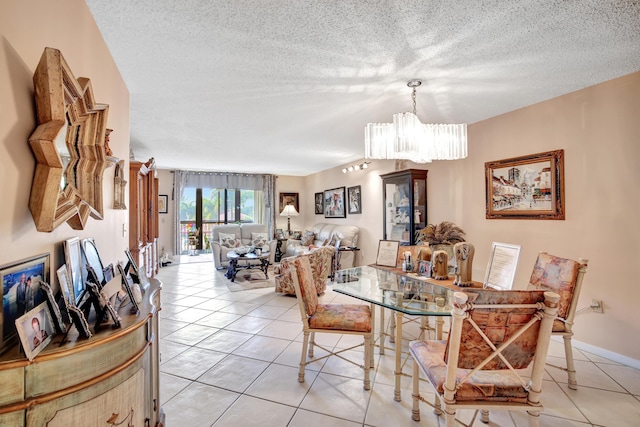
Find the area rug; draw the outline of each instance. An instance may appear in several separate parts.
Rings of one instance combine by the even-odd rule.
[[[275,287],[275,277],[272,266],[268,270],[268,274],[269,278],[265,280],[265,276],[263,272],[259,270],[239,270],[233,283],[228,279],[225,278],[227,288],[232,292],[242,291],[261,288]],[[223,270],[221,274],[225,273]]]

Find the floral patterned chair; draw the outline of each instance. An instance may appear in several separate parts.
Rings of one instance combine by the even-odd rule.
[[[291,268],[292,262],[299,257],[307,257],[310,263],[313,275],[313,279],[318,296],[322,294],[326,291],[327,280],[331,271],[332,258],[335,253],[335,248],[327,246],[318,248],[308,254],[297,255],[293,257],[283,258],[280,264],[280,272],[276,274],[275,280],[276,284],[275,292],[291,295],[295,295],[295,291]]]
[[[568,373],[568,388],[577,389],[576,373],[574,364],[571,340],[573,335],[572,328],[584,276],[589,261],[580,257],[578,261],[557,257],[541,251],[534,266],[529,285],[530,289],[550,290],[557,293],[561,296],[558,313],[553,326],[552,335],[562,336],[564,341],[566,368],[559,366],[552,365]]]
[[[530,426],[538,426],[539,414],[543,409],[540,399],[544,368],[552,327],[558,308],[559,295],[553,292],[533,291],[503,291],[475,289],[454,294],[451,329],[448,341],[413,341],[408,345],[413,359],[413,398],[412,419],[420,421],[419,401],[427,402],[420,394],[419,384],[420,370],[436,393],[435,413],[441,415],[444,409],[446,427],[453,427],[456,423],[456,409],[477,409],[468,425],[472,425],[480,409],[482,422],[489,423],[488,409],[523,410],[528,412]],[[532,368],[529,379],[522,378],[517,370],[526,368],[532,363]]]
[[[348,362],[360,367],[364,370],[364,390],[370,390],[370,371],[373,365],[373,311],[369,305],[359,304],[324,304],[319,302],[309,256],[297,256],[290,263],[291,275],[300,310],[303,327],[303,343],[298,378],[298,382],[304,382],[306,366],[317,361],[335,355]],[[346,348],[338,349],[331,349],[315,343],[315,333],[327,333],[349,335],[361,335],[364,339],[363,343]],[[364,359],[361,365],[340,354],[364,345]],[[328,354],[314,358],[314,350],[316,346]]]

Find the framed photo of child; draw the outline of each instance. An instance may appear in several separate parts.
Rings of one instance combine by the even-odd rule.
[[[31,360],[50,343],[55,333],[55,328],[48,308],[46,303],[42,303],[20,317],[16,321],[16,326],[23,348],[28,359]]]

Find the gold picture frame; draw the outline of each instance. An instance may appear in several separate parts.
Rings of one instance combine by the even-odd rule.
[[[486,203],[486,219],[542,219],[565,220],[564,183],[564,150],[556,150],[541,153],[495,161],[485,163]]]

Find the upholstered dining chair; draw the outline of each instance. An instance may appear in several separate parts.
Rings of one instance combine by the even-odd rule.
[[[372,342],[374,313],[370,306],[361,304],[327,304],[319,303],[308,256],[302,255],[295,258],[291,264],[292,277],[303,324],[303,344],[298,378],[299,382],[304,382],[306,366],[312,363],[334,355],[363,369],[364,373],[364,389],[369,390],[371,386],[370,381],[370,370],[373,365],[373,351]],[[348,348],[331,350],[315,343],[315,333],[330,333],[334,334],[363,335],[363,343]],[[362,364],[356,363],[340,354],[364,345],[364,359]],[[326,355],[314,358],[314,346],[326,351]]]
[[[552,331],[552,335],[562,336],[564,344],[566,367],[549,365],[568,372],[568,388],[577,389],[577,382],[571,341],[573,334],[572,328],[576,311],[577,305],[588,263],[587,259],[580,258],[576,261],[551,255],[542,251],[538,256],[529,283],[529,289],[549,290],[558,293],[561,298],[557,315]]]
[[[409,347],[413,360],[413,395],[412,419],[420,421],[420,401],[427,402],[420,393],[420,371],[427,378],[436,395],[435,413],[441,415],[444,409],[446,427],[453,427],[456,423],[456,409],[476,409],[475,413],[469,425],[473,424],[480,409],[482,422],[489,423],[489,409],[522,410],[529,412],[529,422],[532,427],[538,426],[539,415],[543,408],[540,399],[544,368],[552,327],[558,308],[559,295],[553,292],[527,291],[472,290],[454,293],[451,330],[447,341],[411,341]],[[530,379],[523,378],[518,370],[526,368],[532,363]]]

